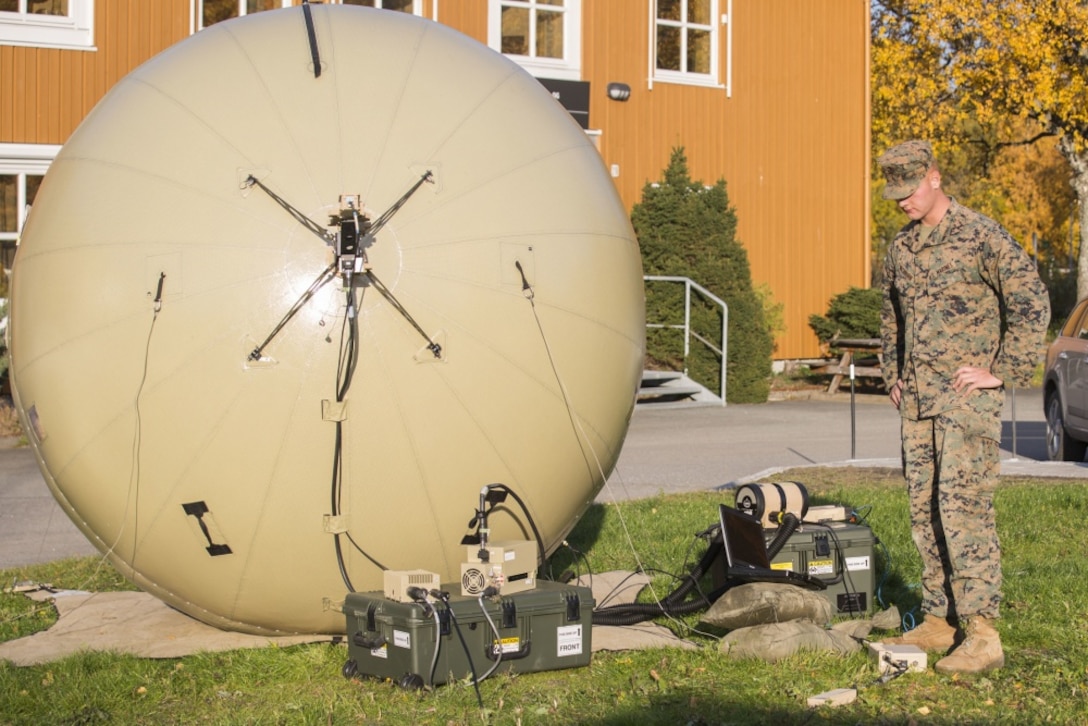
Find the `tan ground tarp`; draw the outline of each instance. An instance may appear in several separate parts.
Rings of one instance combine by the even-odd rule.
[[[331,639],[328,635],[269,637],[218,630],[174,609],[147,593],[126,591],[97,593],[61,593],[52,599],[59,614],[58,621],[47,631],[0,644],[0,657],[20,666],[35,665],[54,661],[81,651],[106,651],[150,658],[174,658],[202,651],[217,651],[271,646],[285,646]]]

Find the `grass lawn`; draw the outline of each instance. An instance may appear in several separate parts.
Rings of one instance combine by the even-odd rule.
[[[201,654],[168,661],[89,652],[43,666],[19,668],[0,662],[0,724],[171,724],[176,723],[387,724],[977,724],[1088,723],[1088,518],[1088,482],[1005,478],[997,494],[998,521],[1004,555],[1005,604],[999,625],[1008,659],[1005,669],[976,677],[911,672],[884,684],[868,654],[801,653],[774,664],[720,655],[716,636],[697,626],[698,617],[663,622],[702,646],[697,650],[666,649],[596,654],[587,668],[491,677],[480,684],[483,710],[471,683],[460,681],[431,690],[405,691],[386,681],[341,676],[347,646],[327,644]],[[594,506],[567,540],[585,559],[565,548],[553,555],[550,570],[605,570],[643,568],[655,574],[654,588],[660,595],[673,589],[676,575],[687,571],[706,545],[694,535],[715,521],[718,502],[732,503],[732,495],[712,492],[658,497],[617,505]],[[813,504],[843,504],[855,509],[877,538],[877,601],[905,613],[917,610],[920,565],[910,539],[904,485],[897,470],[812,468],[783,473],[778,479],[804,482]],[[48,582],[58,588],[100,590],[129,589],[128,584],[95,557],[0,571],[5,588],[18,581]],[[54,610],[13,593],[0,594],[0,642],[45,630],[55,619]],[[860,689],[856,703],[837,708],[808,709],[807,697],[850,685]]]

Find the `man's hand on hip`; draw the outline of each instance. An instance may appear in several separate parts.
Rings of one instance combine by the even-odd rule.
[[[956,392],[969,392],[980,389],[988,389],[997,388],[1003,385],[1002,380],[993,375],[988,368],[964,366],[956,370],[953,379],[953,387]]]

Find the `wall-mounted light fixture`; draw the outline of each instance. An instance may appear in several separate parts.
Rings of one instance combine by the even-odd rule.
[[[624,83],[612,82],[607,85],[607,90],[608,96],[611,100],[623,102],[628,100],[631,94],[631,90],[630,86]]]

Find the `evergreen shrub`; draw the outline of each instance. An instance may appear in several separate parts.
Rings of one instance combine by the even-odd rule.
[[[645,274],[688,277],[725,301],[728,306],[727,401],[731,403],[764,402],[769,394],[773,338],[765,317],[763,302],[753,287],[747,253],[736,237],[737,216],[729,201],[723,178],[711,187],[691,179],[683,147],[674,149],[662,181],[644,186],[641,201],[633,207],[631,218],[641,249]],[[683,286],[675,283],[647,284],[647,321],[660,324],[683,325]],[[647,365],[652,368],[684,369],[683,331],[667,328],[647,331]],[[720,355],[703,345],[693,342],[686,363],[689,376],[711,390],[718,390],[722,363]],[[721,310],[693,296],[691,315],[692,334],[712,341],[720,348]]]
[[[879,338],[881,325],[880,314],[883,296],[882,290],[875,288],[863,288],[851,287],[849,290],[833,297],[830,301],[826,316],[814,314],[809,316],[809,325],[823,344],[829,344],[836,339],[858,339]]]

